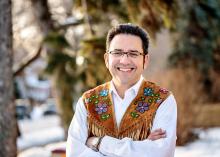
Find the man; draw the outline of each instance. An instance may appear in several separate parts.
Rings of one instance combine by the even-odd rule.
[[[172,93],[162,88],[151,82],[143,80],[142,73],[147,66],[149,61],[148,44],[149,43],[147,33],[140,27],[130,24],[120,24],[110,30],[107,36],[107,40],[106,45],[107,51],[104,55],[105,63],[112,77],[111,81],[97,87],[84,93],[77,103],[75,115],[70,125],[67,142],[67,157],[102,157],[104,156],[111,157],[173,157],[176,140],[176,128],[177,112],[175,99]]]

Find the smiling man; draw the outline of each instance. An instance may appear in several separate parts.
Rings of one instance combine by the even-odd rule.
[[[69,129],[67,143],[67,157],[132,157],[136,156],[143,157],[173,157],[176,143],[176,131],[177,111],[175,99],[171,92],[159,86],[152,82],[146,81],[142,76],[143,71],[146,69],[149,61],[148,46],[149,43],[147,34],[141,27],[130,24],[121,24],[114,27],[108,32],[106,44],[107,51],[104,55],[105,63],[112,77],[111,81],[85,92],[79,100],[76,106],[76,111]]]

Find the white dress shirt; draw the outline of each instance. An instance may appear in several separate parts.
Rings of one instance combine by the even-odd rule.
[[[68,133],[67,145],[66,152],[67,157],[105,157],[103,156],[112,157],[135,157],[133,156],[142,157],[173,157],[175,148],[176,140],[176,133],[177,111],[177,107],[175,99],[173,95],[171,94],[161,104],[157,111],[153,122],[152,131],[161,128],[166,131],[166,137],[158,140],[152,141],[147,139],[142,141],[134,141],[130,138],[124,138],[120,140],[109,136],[104,136],[101,143],[99,152],[96,152],[86,146],[85,144],[88,137],[87,118],[87,112],[83,102],[82,98],[79,99],[76,108],[75,114],[70,125]],[[114,86],[113,82],[111,82],[110,91],[112,95],[117,125],[119,126],[120,122],[128,107],[132,101],[136,96],[143,80],[142,76],[141,79],[134,85],[126,91],[123,99],[119,96]]]

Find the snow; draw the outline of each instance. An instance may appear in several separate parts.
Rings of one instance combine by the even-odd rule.
[[[64,139],[64,132],[61,126],[60,125],[60,120],[58,116],[56,115],[52,115],[54,116],[50,116],[38,117],[37,119],[37,116],[33,119],[22,120],[18,122],[21,133],[21,137],[18,138],[17,141],[18,150],[22,150],[35,146],[40,146],[59,141],[63,141]]]
[[[197,132],[199,136],[199,140],[196,141],[189,144],[185,146],[179,147],[177,147],[175,153],[175,157],[219,157],[220,155],[220,128],[210,128],[205,130],[199,129],[197,129],[196,132]]]
[[[19,121],[19,126],[23,135],[17,141],[18,148],[20,152],[18,157],[51,157],[51,151],[58,148],[65,150],[64,132],[60,125],[60,118],[57,115],[42,117],[32,120],[23,120]],[[180,146],[176,147],[175,153],[175,157],[220,157],[220,126],[215,128],[203,129],[196,129],[195,132],[199,134],[199,139],[195,141],[184,146]]]
[[[39,147],[35,147],[30,149],[29,149],[19,154],[18,157],[50,157],[51,155],[51,154],[47,149]]]

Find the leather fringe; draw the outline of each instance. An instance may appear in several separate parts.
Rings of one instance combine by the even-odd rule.
[[[118,134],[117,133],[116,129],[114,133],[107,132],[107,130],[103,127],[98,124],[93,120],[89,119],[91,120],[88,120],[88,127],[89,135],[92,136],[96,136],[101,137],[106,135],[111,136],[116,138],[121,139],[126,137],[131,138],[135,141],[146,140],[149,135],[152,125],[150,122],[149,125],[146,121],[142,121],[129,128]]]
[[[134,126],[131,126],[133,127],[127,129],[120,134],[119,138],[121,139],[125,137],[127,137],[131,138],[135,141],[139,141],[142,140],[147,139],[147,138],[149,135],[151,128],[152,124],[150,122],[149,124],[145,121],[144,123],[143,121],[138,123]]]
[[[112,136],[110,133],[106,132],[106,130],[100,125],[99,125],[92,120],[89,120],[88,118],[88,129],[90,136],[94,136],[101,137],[107,135]]]

